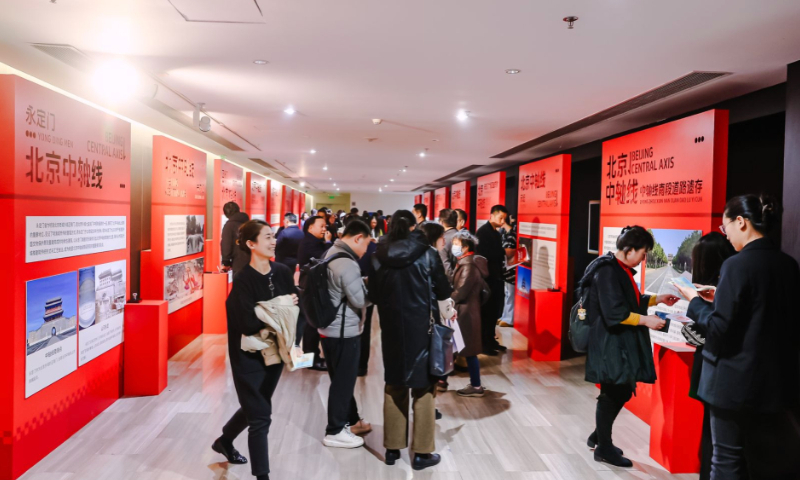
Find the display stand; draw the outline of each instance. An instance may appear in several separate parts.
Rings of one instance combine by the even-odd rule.
[[[688,473],[698,473],[700,469],[700,461],[698,453],[700,450],[703,420],[703,403],[688,396],[693,364],[695,348],[681,343],[654,344],[654,359],[658,378],[653,388],[652,413],[650,424],[650,456],[672,474]]]
[[[166,388],[168,380],[168,306],[165,300],[144,300],[139,303],[125,305],[126,321],[125,326],[124,371],[124,396],[139,396],[158,395]]]
[[[562,349],[564,305],[565,294],[561,291],[535,290],[534,295],[533,316],[527,328],[528,348],[528,354],[531,359],[537,361],[562,361]]]
[[[203,324],[203,334],[223,334],[227,333],[227,324],[226,307],[225,303],[229,292],[228,287],[228,273],[206,272],[204,276]]]

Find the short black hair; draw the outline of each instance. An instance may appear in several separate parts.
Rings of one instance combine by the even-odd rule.
[[[428,210],[428,209],[427,205],[421,203],[419,204],[415,204],[413,208],[415,210],[421,213],[421,214],[423,218],[427,218]]]
[[[232,202],[227,202],[223,207],[223,212],[226,217],[229,218],[233,215],[240,212],[240,208],[238,204],[235,202],[230,201]]]
[[[491,209],[490,214],[494,214],[498,212],[501,212],[506,214],[507,216],[509,212],[506,207],[502,205],[498,204],[494,205]]]
[[[467,247],[469,251],[474,253],[479,242],[476,236],[472,235],[471,233],[466,230],[462,230],[457,233],[453,238],[453,240],[458,239],[461,245]]]
[[[429,244],[433,247],[435,247],[435,243],[444,236],[444,227],[438,223],[432,222],[422,222],[417,228],[421,230],[425,235],[427,239]]]
[[[362,220],[354,216],[350,218],[350,222],[346,221],[346,225],[343,232],[342,237],[354,237],[358,235],[362,235],[365,237],[370,237],[370,229],[368,225]]]
[[[359,210],[357,207],[352,207],[350,211],[351,214],[358,214]]]
[[[468,215],[465,210],[461,209],[455,209],[456,214],[457,212],[458,219],[463,220],[465,224],[465,226],[468,220]]]
[[[298,216],[293,213],[286,213],[284,216],[284,218],[288,220],[291,224],[292,223],[296,224],[298,219],[297,217]]]
[[[322,220],[324,223],[325,219],[323,217],[319,216],[310,216],[305,222],[303,226],[303,229],[304,233],[308,233],[309,228],[314,225],[314,223],[318,220]]]
[[[443,225],[450,228],[455,227],[457,223],[458,217],[457,213],[451,209],[447,208],[443,209],[439,212],[439,218]]]
[[[653,237],[650,232],[640,226],[636,225],[634,226],[626,226],[622,231],[616,242],[617,249],[626,253],[632,250],[637,250],[645,248],[648,253],[654,248],[655,242]]]

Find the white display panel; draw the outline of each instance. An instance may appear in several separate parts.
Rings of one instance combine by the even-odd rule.
[[[122,343],[124,327],[124,311],[126,300],[126,261],[122,260],[101,265],[82,269],[78,272],[79,288],[78,296],[79,314],[78,322],[79,328],[78,340],[79,348],[79,367]]]
[[[529,254],[531,258],[531,289],[535,290],[553,288],[555,283],[556,273],[556,265],[557,243],[552,241],[545,240],[531,239],[532,248]]]
[[[203,252],[204,248],[205,216],[201,215],[164,215],[164,260],[168,260],[198,253]]]
[[[124,249],[127,245],[127,220],[125,216],[27,216],[26,223],[25,258],[26,263],[31,263],[43,261]]]
[[[168,301],[168,313],[172,313],[190,304],[199,299],[203,298],[203,286],[204,258],[198,258],[176,264],[164,266],[164,299]]]
[[[519,222],[519,234],[528,236],[548,238],[557,239],[557,224],[549,224],[526,222]]]

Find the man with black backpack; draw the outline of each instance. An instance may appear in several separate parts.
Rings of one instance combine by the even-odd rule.
[[[308,219],[303,227],[304,237],[300,243],[297,254],[297,262],[301,268],[300,281],[301,287],[304,283],[305,269],[313,259],[321,260],[324,256],[328,249],[332,247],[331,236],[327,230],[325,219],[317,215]],[[302,323],[302,343],[304,353],[314,353],[313,365],[309,369],[320,371],[327,371],[327,366],[325,360],[321,359],[319,346],[320,340],[317,330],[307,318],[309,314],[304,310],[302,302],[303,293],[301,291],[301,312],[298,322],[298,329]]]
[[[336,240],[324,257],[324,262],[311,266],[305,292],[308,308],[319,311],[314,315],[319,331],[331,381],[328,402],[328,423],[323,444],[328,447],[353,448],[364,446],[364,440],[357,436],[371,432],[371,426],[359,416],[354,394],[359,365],[361,335],[363,330],[365,309],[368,305],[367,289],[361,274],[361,268],[357,262],[365,253],[371,241],[369,225],[355,218],[346,226],[341,239]],[[318,268],[327,268],[327,291],[322,291],[325,278]]]

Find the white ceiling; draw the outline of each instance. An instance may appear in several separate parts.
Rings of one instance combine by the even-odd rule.
[[[674,0],[670,1],[606,0],[541,1],[533,0],[415,0],[393,1],[359,0],[157,0],[116,1],[100,0],[0,0],[0,61],[91,99],[92,91],[85,85],[87,77],[31,47],[31,43],[69,44],[93,56],[122,55],[192,101],[205,103],[208,112],[261,150],[213,127],[246,151],[239,156],[278,160],[318,189],[331,189],[332,177],[344,191],[375,191],[386,183],[395,191],[407,191],[469,165],[494,163],[490,157],[695,70],[730,72],[734,74],[667,102],[689,109],[784,81],[786,64],[800,59],[800,0]],[[627,124],[622,121],[573,136],[573,141],[588,141],[624,130]],[[561,18],[569,14],[581,17],[574,30],[568,30]],[[472,112],[469,121],[459,123],[454,116],[460,108]],[[129,106],[131,118],[151,115],[141,108]],[[299,112],[292,117],[282,112],[290,104]],[[509,67],[523,70],[518,76],[503,73]],[[270,61],[265,67],[252,64],[255,58]],[[373,126],[371,118],[384,118],[383,125]],[[189,112],[188,104],[171,106]],[[424,160],[417,154],[427,148]]]

